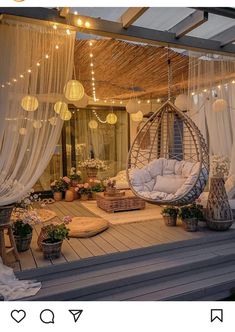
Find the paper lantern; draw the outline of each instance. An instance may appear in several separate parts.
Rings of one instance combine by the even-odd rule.
[[[88,124],[89,128],[92,129],[97,129],[98,125],[97,121],[95,120],[90,120]]]
[[[84,95],[84,88],[82,84],[79,81],[75,80],[71,80],[69,81],[68,81],[65,87],[65,92],[64,90],[65,98],[68,99],[70,101],[78,101],[82,99]]]
[[[177,96],[175,100],[175,103],[174,103],[177,108],[183,111],[189,109],[189,100],[187,95],[181,94]]]
[[[86,108],[89,102],[89,98],[85,93],[81,100],[77,101],[79,102],[74,102],[74,105],[78,108]]]
[[[126,111],[131,114],[133,113],[137,113],[140,109],[140,104],[137,103],[139,102],[135,99],[131,99],[131,101],[130,99],[126,105]]]
[[[58,118],[54,117],[50,117],[52,118],[48,119],[49,123],[53,126],[57,126],[56,125],[58,121]]]
[[[28,96],[23,97],[22,102],[21,100],[21,105],[24,110],[30,112],[36,111],[39,105],[37,98],[33,96],[28,95]]]
[[[218,99],[214,101],[212,105],[212,110],[215,112],[223,112],[227,110],[228,105],[226,101],[227,100],[222,99]]]
[[[42,122],[39,120],[35,120],[33,123],[33,127],[36,129],[40,129],[42,126]]]
[[[132,114],[131,113],[131,117],[132,121],[137,122],[139,122],[143,120],[143,114],[140,110],[139,112]]]
[[[26,128],[23,127],[19,129],[19,134],[23,136],[26,135],[27,132]]]
[[[117,121],[117,116],[113,113],[109,113],[106,118],[107,123],[112,125],[116,123]]]
[[[64,121],[69,121],[71,119],[72,115],[72,113],[68,110],[66,111],[62,111],[60,114],[60,118]]]
[[[61,101],[57,101],[59,102],[56,102],[54,106],[54,110],[57,114],[61,114],[63,112],[67,112],[68,110],[68,106],[65,102]]]

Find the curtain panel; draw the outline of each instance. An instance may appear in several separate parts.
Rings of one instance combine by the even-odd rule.
[[[1,52],[0,61],[0,116],[0,206],[12,203],[18,200],[31,189],[41,175],[48,164],[52,156],[61,133],[63,122],[54,110],[54,102],[61,100],[65,84],[72,76],[73,69],[75,33],[71,32],[68,36],[64,28],[55,30],[51,27],[39,26],[9,20],[0,22],[0,35]],[[28,95],[36,97],[38,101],[38,108],[34,111],[26,111],[22,106],[22,98]]]

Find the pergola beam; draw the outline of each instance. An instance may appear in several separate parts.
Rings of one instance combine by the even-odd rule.
[[[191,14],[178,23],[170,29],[167,31],[170,32],[175,33],[175,37],[178,38],[180,38],[196,28],[207,21],[208,19],[208,13],[203,11],[199,11],[197,10]]]
[[[234,42],[235,40],[235,26],[233,26],[212,37],[211,39],[215,40],[220,41],[221,45],[221,47],[223,47]]]
[[[149,8],[147,7],[130,7],[124,12],[118,21],[118,22],[122,23],[123,28],[127,28],[135,22],[139,17],[143,15],[143,13]]]
[[[205,11],[209,13],[221,16],[235,19],[235,8],[229,7],[190,7],[197,10]]]
[[[70,8],[68,7],[64,7],[60,9],[60,16],[63,17],[67,17],[70,11]]]
[[[221,54],[235,56],[235,45],[231,44],[221,47],[221,42],[216,40],[200,38],[185,35],[181,38],[177,39],[174,33],[166,31],[161,31],[132,25],[127,29],[123,28],[122,23],[81,16],[78,17],[84,22],[89,21],[91,27],[87,28],[83,25],[78,27],[77,16],[73,14],[69,14],[66,18],[62,18],[57,11],[51,9],[41,8],[30,8],[22,7],[20,8],[12,7],[10,8],[0,8],[0,14],[16,15],[18,17],[11,16],[11,18],[20,19],[29,22],[43,24],[49,24],[53,22],[64,24],[74,29],[85,33],[131,41],[160,45],[189,50]]]

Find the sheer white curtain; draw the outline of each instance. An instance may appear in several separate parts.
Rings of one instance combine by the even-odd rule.
[[[197,124],[209,145],[210,156],[217,155],[229,157],[231,164],[230,174],[231,173],[235,174],[235,132],[234,128],[235,122],[235,86],[234,82],[235,76],[235,63],[234,59],[226,58],[215,58],[211,56],[199,58],[201,57],[199,55],[190,57],[189,62],[189,90],[192,108],[191,115],[192,118]],[[227,107],[225,111],[218,112],[214,112],[212,105],[218,99],[224,99],[227,103]]]
[[[54,30],[50,27],[44,27],[8,21],[2,21],[0,27],[0,108],[0,206],[12,203],[20,199],[22,195],[29,191],[43,172],[50,160],[60,136],[63,123],[53,109],[54,101],[62,97],[64,86],[72,75],[75,33],[68,34],[63,30]],[[40,283],[17,280],[12,269],[3,265],[0,257],[0,294],[4,296],[4,300],[13,300],[33,295],[40,289]],[[21,100],[26,94],[37,97],[39,105],[36,111],[32,112],[25,111],[21,106]]]
[[[72,77],[75,33],[68,35],[65,30],[55,30],[50,27],[34,26],[18,22],[4,21],[0,27],[0,43],[1,47],[0,66],[0,183],[0,206],[15,202],[30,189],[31,189],[45,169],[51,158],[59,138],[63,123],[53,109],[55,100],[60,99],[63,93],[64,85]],[[33,112],[27,112],[21,106],[21,99],[27,95],[37,97],[39,104],[38,109]]]

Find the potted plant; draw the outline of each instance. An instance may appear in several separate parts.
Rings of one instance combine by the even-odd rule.
[[[197,231],[198,221],[204,219],[203,212],[203,206],[195,203],[189,205],[181,207],[179,211],[179,217],[182,221],[184,228],[186,231],[193,232]]]
[[[103,181],[101,181],[97,179],[90,179],[90,182],[89,183],[91,187],[91,191],[88,194],[88,199],[94,199],[95,195],[95,193],[102,192],[106,189],[105,188],[102,182]]]
[[[69,239],[68,234],[69,234],[69,230],[66,226],[71,220],[72,219],[68,216],[63,218],[63,223],[59,224],[51,224],[47,226],[43,227],[42,232],[43,232],[43,236],[41,242],[40,241],[40,246],[43,252],[43,255],[45,259],[52,259],[59,258],[61,254],[61,250],[62,244],[64,239]]]
[[[51,189],[53,193],[54,199],[56,201],[61,201],[63,196],[62,194],[69,188],[70,180],[68,177],[62,177],[58,180],[55,180],[55,181],[51,183]]]
[[[70,173],[69,177],[71,181],[70,184],[71,182],[71,187],[76,187],[79,182],[81,179],[81,173],[80,171],[76,171],[76,168],[74,167],[72,167],[70,171]]]
[[[111,196],[116,194],[117,190],[116,185],[116,180],[108,180],[106,183],[105,191],[106,191],[108,195],[112,195]]]
[[[87,174],[88,178],[96,178],[97,174],[99,170],[107,170],[107,166],[105,162],[101,160],[97,159],[88,159],[84,161],[80,161],[78,164],[79,167],[83,169],[86,169]]]
[[[81,200],[88,200],[89,196],[89,195],[91,192],[91,187],[89,183],[85,183],[83,184],[78,184],[76,190],[75,188],[76,192],[80,195]]]
[[[33,230],[32,226],[27,222],[24,222],[23,220],[17,219],[13,224],[13,233],[16,245],[18,252],[22,252],[27,251],[30,247],[31,242],[32,238]]]
[[[172,207],[164,207],[161,212],[162,215],[165,223],[168,226],[176,226],[178,211],[179,211],[178,208]]]

